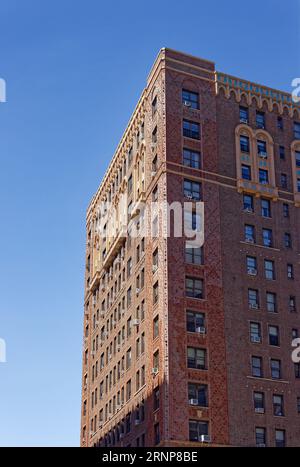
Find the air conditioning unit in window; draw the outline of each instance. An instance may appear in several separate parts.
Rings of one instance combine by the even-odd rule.
[[[267,158],[267,152],[265,151],[260,151],[258,155],[260,155],[258,156],[264,159]]]
[[[200,327],[196,327],[196,332],[200,334],[205,334],[206,332],[206,328],[203,326],[198,326]]]
[[[256,303],[250,303],[249,305],[251,309],[258,309],[258,304]]]
[[[248,243],[254,244],[255,243],[253,238],[247,238],[246,237],[245,242]]]
[[[199,399],[190,399],[189,402],[190,405],[198,406],[199,405],[198,400]]]
[[[133,319],[132,322],[133,327],[134,326],[138,326],[140,323],[139,319]]]
[[[261,407],[257,407],[256,409],[255,407],[255,412],[261,414],[265,413],[265,409]]]
[[[261,443],[257,444],[257,447],[266,447],[266,444],[264,443]]]
[[[253,213],[253,209],[249,207],[248,207],[244,209],[244,212],[249,213]]]
[[[247,272],[248,272],[248,275],[256,276],[257,274],[257,270],[253,268],[249,268]]]
[[[240,123],[243,123],[248,124],[248,119],[246,118],[240,118]]]
[[[135,420],[135,424],[136,426],[140,425],[141,421],[138,419]]]
[[[187,194],[186,197],[187,199],[192,200],[193,198],[192,194]]]
[[[157,375],[158,373],[158,368],[157,367],[153,367],[151,373],[153,375]]]
[[[209,435],[201,435],[200,440],[202,441],[200,442],[206,443],[210,443],[211,441],[211,439]]]
[[[261,337],[259,336],[253,336],[252,338],[252,342],[255,343],[260,343],[261,341]]]
[[[183,101],[183,105],[187,107],[191,107],[191,103],[189,101],[185,100]]]

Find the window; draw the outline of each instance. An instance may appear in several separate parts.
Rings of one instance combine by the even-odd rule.
[[[184,213],[184,223],[185,231],[187,232],[191,230],[195,231],[200,232],[201,226],[201,217],[195,210],[189,211],[191,210],[185,210]]]
[[[282,117],[278,116],[277,119],[277,128],[281,130],[283,130],[283,121]]]
[[[288,279],[294,279],[294,277],[293,264],[287,264],[287,275]]]
[[[201,185],[200,183],[185,179],[184,182],[184,196],[191,199],[196,200],[200,200],[201,198]]]
[[[251,362],[252,360],[252,376],[257,377],[263,377],[262,362],[262,358],[260,357],[253,356]]]
[[[128,401],[131,397],[131,380],[129,380],[128,382],[127,380],[126,387],[126,401]]]
[[[253,197],[250,195],[244,195],[243,198],[243,209],[248,212],[253,212]]]
[[[296,328],[292,329],[292,339],[295,339],[299,337],[299,334],[298,329],[294,329]]]
[[[245,180],[251,180],[251,167],[247,165],[243,164],[242,165],[242,178]]]
[[[253,395],[254,408],[256,412],[260,413],[264,413],[265,411],[265,400],[264,393],[260,392],[254,392]]]
[[[292,246],[291,234],[289,233],[284,233],[284,244],[285,248],[291,248]]]
[[[271,280],[275,280],[275,271],[274,262],[270,260],[264,260],[265,275],[266,279]]]
[[[204,313],[192,311],[188,310],[186,314],[186,328],[188,332],[199,332],[201,328],[205,330],[205,315]]]
[[[153,289],[153,304],[156,304],[158,301],[158,294],[159,288],[158,281],[154,284]]]
[[[203,384],[188,383],[188,401],[190,405],[195,405],[203,407],[207,407],[208,405],[208,386]]]
[[[289,218],[289,205],[285,203],[283,205],[283,215],[285,218]]]
[[[132,355],[131,348],[129,348],[126,353],[126,369],[129,369],[131,365]]]
[[[270,218],[271,216],[271,208],[270,201],[265,199],[262,199],[261,202],[261,215],[264,217]]]
[[[245,153],[249,153],[250,152],[250,148],[249,137],[242,135],[240,137],[240,151]]]
[[[248,299],[249,307],[255,309],[259,308],[259,298],[258,291],[253,289],[248,289]]]
[[[267,311],[270,312],[276,313],[277,311],[277,305],[276,294],[271,292],[266,292]]]
[[[300,413],[300,397],[297,397],[297,411],[299,415]]]
[[[186,241],[185,248],[185,261],[190,264],[195,264],[202,265],[203,263],[203,247],[195,247],[193,243]]]
[[[300,168],[300,151],[295,151],[296,167],[299,168]]]
[[[244,228],[245,240],[246,242],[255,243],[255,230],[254,226],[246,224]]]
[[[251,322],[250,325],[250,339],[252,343],[260,343],[261,341],[261,326],[259,323]]]
[[[273,245],[273,241],[272,230],[270,229],[263,229],[262,234],[263,232],[263,245],[267,247],[272,247]]]
[[[207,436],[208,434],[209,427],[208,422],[204,421],[193,420],[189,420],[189,440],[198,442],[202,440],[202,435]]]
[[[201,157],[200,153],[189,149],[183,149],[183,163],[184,165],[192,168],[199,169],[201,168]]]
[[[156,387],[153,392],[153,409],[154,411],[158,409],[159,409],[160,403],[159,387]]]
[[[200,127],[199,123],[193,122],[187,120],[183,120],[183,136],[186,137],[194,139],[200,139]]]
[[[286,439],[285,430],[275,430],[275,446],[278,447],[285,447],[286,445]]]
[[[157,143],[157,127],[156,125],[152,133],[152,143],[155,144]]]
[[[284,160],[285,158],[285,147],[283,146],[279,146],[279,156],[281,160]]]
[[[154,340],[157,336],[158,338],[159,332],[159,318],[160,317],[156,316],[153,321],[153,338]]]
[[[293,313],[297,312],[296,311],[296,297],[294,296],[290,296],[289,299],[289,311]]]
[[[300,192],[300,178],[297,178],[297,192]]]
[[[154,426],[154,444],[157,445],[160,443],[160,432],[159,423],[156,423]]]
[[[283,396],[274,394],[273,397],[273,414],[276,416],[284,416],[284,407]]]
[[[157,350],[153,355],[153,367],[159,369],[159,351]]]
[[[239,109],[239,114],[240,122],[243,123],[248,123],[248,108],[246,107],[240,106]]]
[[[294,368],[295,378],[299,379],[300,377],[300,363],[294,363]]]
[[[194,278],[190,277],[186,277],[185,282],[185,284],[186,296],[191,298],[202,299],[203,297],[203,280],[201,279]]]
[[[131,276],[132,272],[132,258],[128,258],[130,259],[127,262],[127,278],[129,278]]]
[[[266,430],[265,428],[257,427],[255,429],[255,434],[256,446],[259,447],[266,446]]]
[[[281,188],[286,189],[288,188],[287,179],[287,175],[285,173],[281,173],[280,180]]]
[[[154,116],[157,110],[157,96],[155,96],[152,102],[152,116]]]
[[[251,256],[247,256],[246,258],[247,272],[249,275],[256,275],[257,273],[257,262],[256,258]]]
[[[153,188],[152,195],[152,202],[157,202],[158,200],[158,187],[157,185]]]
[[[158,164],[158,160],[157,155],[153,158],[152,163],[152,172],[155,173],[157,172]]]
[[[300,139],[300,123],[298,122],[294,122],[294,135],[295,139]]]
[[[182,90],[182,100],[183,104],[194,109],[199,109],[199,94],[197,93],[186,90]]]
[[[268,171],[264,169],[259,169],[259,183],[264,184],[268,184],[269,182]]]
[[[265,127],[265,114],[262,112],[257,111],[256,114],[256,124],[257,128],[264,129]]]
[[[257,140],[257,149],[258,155],[263,156],[261,157],[266,157],[267,155],[267,148],[266,141],[261,140]]]
[[[276,359],[271,359],[270,362],[271,375],[272,379],[281,379],[281,361]]]
[[[276,326],[269,325],[268,329],[269,341],[269,345],[275,346],[279,346],[279,328]]]
[[[157,247],[153,253],[152,258],[153,273],[155,269],[155,272],[158,266],[158,249]]]
[[[199,369],[203,370],[206,369],[206,350],[204,349],[196,348],[192,347],[188,347],[187,352],[187,364],[188,368]]]

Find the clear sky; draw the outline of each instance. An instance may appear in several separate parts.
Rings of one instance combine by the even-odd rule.
[[[0,363],[0,446],[75,446],[79,444],[85,230],[85,210],[102,177],[145,83],[146,77],[160,47],[170,47],[215,61],[217,69],[280,89],[290,91],[292,78],[300,77],[299,2],[295,0],[209,1],[190,0],[186,2],[176,0],[124,1],[105,2],[98,0],[0,0],[0,77],[7,81],[7,104],[0,103],[0,207],[1,211],[0,250],[0,336],[7,342],[7,364]]]

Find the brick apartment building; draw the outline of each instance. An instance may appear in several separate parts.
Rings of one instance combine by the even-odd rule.
[[[162,49],[153,65],[144,90],[104,178],[87,211],[87,239],[85,291],[81,446],[300,446],[300,364],[293,363],[291,342],[300,333],[300,256],[300,108],[288,94],[215,71],[214,63],[168,49]],[[113,231],[109,218],[99,233],[99,204],[106,201],[118,206],[121,194],[128,198],[129,235],[133,226],[140,228],[140,203],[203,201],[205,219],[204,246],[193,250],[184,236],[124,236],[122,229]]]

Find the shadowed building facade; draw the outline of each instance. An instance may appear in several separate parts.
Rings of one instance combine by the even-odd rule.
[[[300,251],[300,110],[288,94],[218,72],[212,62],[168,49],[162,49],[153,65],[144,90],[104,178],[87,211],[87,231],[82,392],[81,446],[300,446],[300,365],[291,361],[292,341],[300,331],[299,255]],[[151,219],[151,229],[159,232],[150,237],[144,229],[143,207],[156,203],[204,202],[204,246],[193,249],[185,236],[164,236],[160,230],[165,221],[163,210]],[[124,235],[119,213],[113,223],[111,213],[119,208],[125,197],[128,235]],[[102,209],[106,202],[111,207]]]

